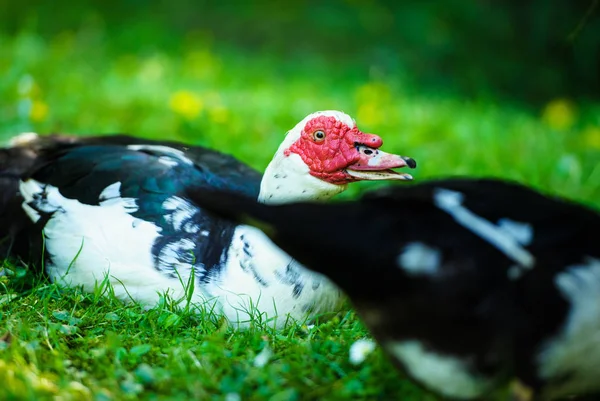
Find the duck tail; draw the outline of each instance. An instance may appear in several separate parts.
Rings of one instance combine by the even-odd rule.
[[[24,256],[28,253],[29,241],[24,237],[29,228],[33,226],[32,222],[23,211],[21,205],[23,201],[19,188],[21,178],[26,175],[34,165],[40,153],[52,142],[56,142],[56,138],[40,136],[34,133],[22,133],[10,139],[6,147],[0,148],[0,261],[11,256]],[[68,136],[61,136],[65,142],[69,141]]]

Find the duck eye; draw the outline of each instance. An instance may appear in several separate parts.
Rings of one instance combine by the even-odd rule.
[[[313,133],[313,137],[316,142],[320,142],[324,140],[326,135],[325,136],[325,132],[321,130],[318,130]]]

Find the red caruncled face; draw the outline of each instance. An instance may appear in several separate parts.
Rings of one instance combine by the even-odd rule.
[[[289,148],[285,152],[286,157],[291,153],[297,153],[309,168],[311,175],[328,182],[335,184],[344,184],[358,180],[345,172],[346,168],[356,163],[360,160],[361,155],[357,146],[364,145],[374,149],[379,148],[384,143],[378,135],[363,133],[356,128],[352,128],[331,116],[319,116],[307,122],[301,133],[301,137]]]

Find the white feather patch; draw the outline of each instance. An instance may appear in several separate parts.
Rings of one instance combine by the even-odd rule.
[[[509,258],[516,262],[523,268],[530,269],[534,267],[535,261],[534,256],[521,246],[518,240],[514,235],[515,224],[504,222],[504,228],[502,229],[483,218],[473,213],[462,205],[464,197],[462,193],[446,189],[440,188],[434,192],[434,202],[437,207],[451,215],[457,222],[483,239],[488,242],[502,252]],[[521,229],[520,239],[527,239]]]
[[[186,157],[183,151],[166,146],[162,145],[157,145],[141,144],[139,145],[128,145],[127,148],[133,150],[145,150],[163,153],[165,155],[175,159],[186,164],[190,165],[194,164],[190,159]]]
[[[47,252],[53,257],[45,267],[52,280],[70,286],[83,286],[86,291],[94,291],[100,281],[108,280],[118,298],[127,301],[135,300],[146,306],[155,306],[163,293],[175,299],[186,299],[186,286],[194,270],[202,267],[201,260],[192,265],[183,261],[180,254],[193,251],[196,243],[189,239],[171,242],[159,254],[161,264],[167,264],[177,272],[177,277],[170,276],[156,269],[152,249],[161,234],[161,228],[150,222],[131,216],[137,209],[136,199],[121,198],[120,183],[113,183],[102,191],[101,205],[88,205],[63,197],[57,188],[29,180],[20,185],[25,201],[22,207],[34,215],[38,213],[25,202],[34,202],[36,208],[54,213],[44,228]],[[235,231],[226,266],[208,282],[196,283],[191,301],[195,304],[202,305],[218,314],[223,314],[238,328],[250,326],[250,316],[259,316],[262,320],[270,319],[267,325],[282,328],[290,319],[302,321],[306,318],[337,309],[343,297],[340,291],[322,276],[304,269],[271,242],[261,230],[240,225]],[[163,205],[174,213],[173,223],[180,226],[191,211],[189,203],[180,198],[171,198]],[[283,276],[291,262],[305,287],[298,298],[293,297],[294,286],[278,281],[276,272]],[[249,257],[243,250],[248,243],[255,253],[251,260],[258,274],[270,281],[266,287],[257,282],[252,273],[241,267]],[[197,234],[204,239],[210,234],[204,230]]]
[[[548,393],[559,398],[572,392],[591,391],[600,391],[600,380],[598,380],[598,368],[600,364],[600,260],[589,258],[585,263],[573,266],[558,274],[555,279],[556,287],[570,304],[570,308],[566,321],[559,334],[543,346],[538,357],[540,377],[548,380],[557,379],[557,385],[550,383]]]
[[[8,147],[12,148],[15,147],[26,146],[38,139],[39,135],[37,133],[33,132],[24,132],[9,139],[8,143]]]
[[[172,224],[175,230],[182,230],[184,221],[189,220],[194,214],[198,212],[198,208],[183,198],[177,196],[173,196],[164,201],[162,207],[167,211],[172,212],[165,215],[165,217],[170,224]],[[193,229],[197,231],[197,228],[189,227],[189,229]]]
[[[503,218],[498,221],[498,225],[499,229],[503,231],[507,234],[512,237],[523,246],[527,246],[530,245],[533,238],[533,229],[530,224],[516,221],[507,218]]]
[[[162,156],[158,158],[158,162],[162,164],[170,167],[174,167],[178,165],[177,161],[170,157],[166,156]]]
[[[425,244],[418,242],[414,242],[406,245],[402,252],[398,255],[397,264],[411,276],[424,275],[433,275],[439,270],[441,263],[441,255],[440,251]]]
[[[37,216],[39,219],[39,214],[37,210],[47,213],[53,213],[61,208],[61,199],[64,199],[56,187],[48,186],[42,184],[35,180],[29,179],[31,180],[21,181],[19,186],[20,192],[24,199],[23,205],[34,202]],[[28,210],[25,206],[24,209],[27,213]],[[33,219],[34,215],[29,217]]]
[[[458,358],[440,354],[429,351],[417,340],[399,342],[389,342],[383,345],[387,351],[401,362],[411,377],[433,390],[447,397],[452,397],[468,399],[475,398],[485,393],[490,385],[490,381],[472,372],[464,361]]]
[[[163,267],[176,270],[178,266],[182,265],[180,255],[186,254],[193,255],[196,245],[192,240],[184,238],[178,241],[167,243],[161,250],[159,256],[160,263]],[[203,263],[198,263],[194,266],[198,268],[203,268]]]
[[[121,196],[120,190],[121,186],[121,182],[115,182],[107,187],[100,193],[99,198],[100,203],[102,203],[111,199],[114,199],[122,197]]]

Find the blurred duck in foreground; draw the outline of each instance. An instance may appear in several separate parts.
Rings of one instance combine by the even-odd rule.
[[[345,190],[348,184],[362,180],[411,180],[411,175],[394,172],[394,168],[415,167],[415,160],[381,151],[382,140],[379,136],[361,132],[351,117],[339,111],[324,111],[308,115],[288,132],[263,176],[234,158],[214,150],[168,141],[152,141],[123,135],[81,138],[57,135],[46,137],[28,133],[14,138],[11,147],[0,149],[0,251],[6,256],[20,257],[28,263],[43,255],[45,270],[51,280],[69,286],[81,286],[88,292],[105,282],[111,285],[115,295],[125,301],[131,300],[153,307],[164,294],[177,301],[189,302],[226,317],[238,327],[246,327],[255,318],[281,328],[289,318],[301,320],[337,310],[341,299],[340,291],[321,275],[307,270],[273,244],[260,230],[214,217],[185,196],[186,191],[225,190],[245,195],[266,203],[284,203],[296,200],[325,200]]]
[[[489,179],[448,179],[407,186],[396,186],[366,194],[360,200],[325,204],[297,203],[275,206],[264,205],[238,195],[189,191],[189,198],[195,203],[236,221],[260,227],[280,247],[309,268],[326,276],[346,292],[361,317],[383,349],[400,369],[426,388],[443,396],[459,399],[488,399],[492,391],[509,383],[518,399],[551,400],[586,394],[600,395],[600,246],[598,239],[600,216],[596,211],[565,200],[549,197],[515,183]]]

